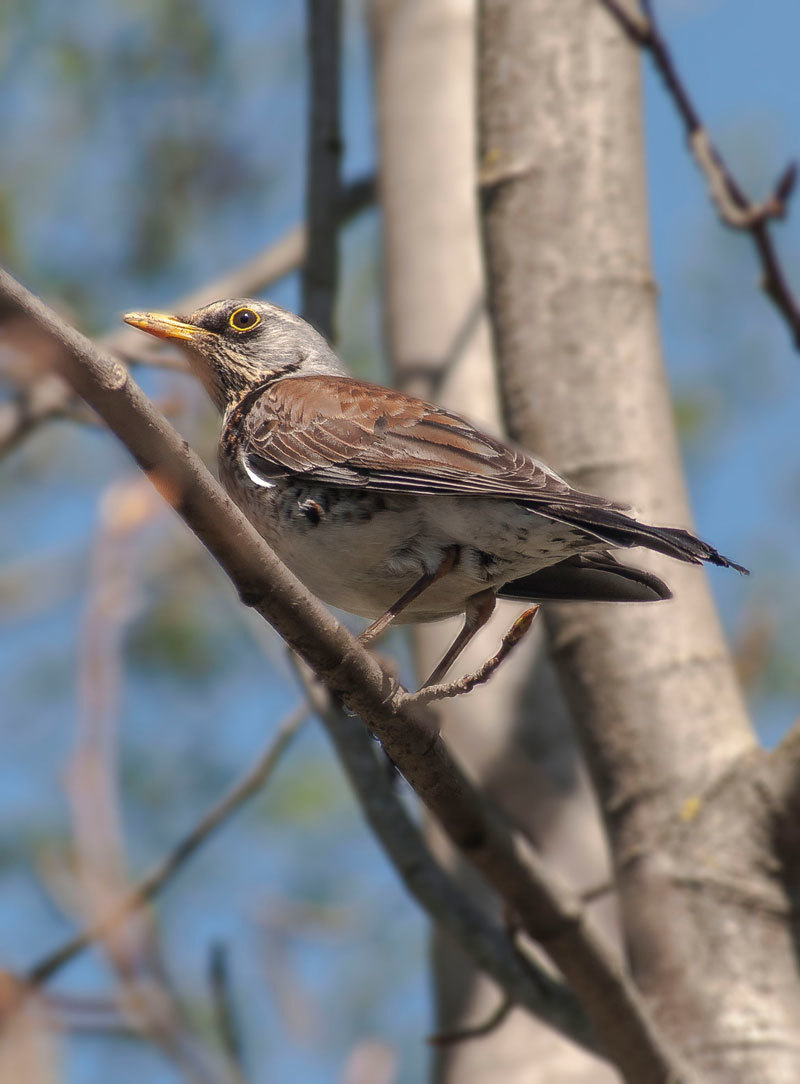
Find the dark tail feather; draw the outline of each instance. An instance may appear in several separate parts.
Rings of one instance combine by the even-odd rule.
[[[578,512],[566,508],[555,513],[548,508],[548,514],[561,521],[588,531],[609,544],[618,547],[641,546],[690,563],[708,562],[721,567],[730,567],[744,574],[749,574],[749,570],[722,555],[714,548],[685,529],[655,526],[642,523],[614,509],[589,507]]]
[[[573,557],[506,584],[497,592],[499,597],[527,601],[649,602],[669,599],[673,596],[666,584],[653,574],[620,564],[609,553]]]

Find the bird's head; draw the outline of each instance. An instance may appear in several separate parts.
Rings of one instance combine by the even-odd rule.
[[[215,404],[223,412],[240,401],[247,392],[273,378],[294,374],[343,374],[343,367],[323,337],[299,316],[270,303],[248,299],[215,301],[185,316],[148,312],[127,313],[124,317],[125,322],[155,336],[174,342],[186,352],[193,370],[203,383]]]

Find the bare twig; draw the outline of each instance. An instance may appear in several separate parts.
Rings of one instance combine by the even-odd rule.
[[[440,395],[443,385],[466,351],[485,317],[484,298],[479,294],[471,305],[456,331],[450,344],[441,356],[423,357],[403,359],[401,366],[395,364],[396,374],[400,388],[410,394],[436,401]]]
[[[152,491],[136,476],[109,488],[100,504],[100,522],[93,551],[89,595],[82,628],[79,662],[79,710],[74,751],[67,776],[73,820],[83,917],[91,926],[124,891],[126,880],[123,836],[117,778],[118,713],[122,677],[121,664],[122,637],[135,609],[136,590],[131,549],[136,533],[159,507]],[[151,971],[149,956],[152,941],[145,923],[135,928],[108,930],[102,944],[123,979],[132,979],[139,970]]]
[[[0,455],[10,452],[18,443],[43,421],[51,420],[64,415],[75,398],[68,390],[61,379],[54,374],[48,374],[21,388],[16,396],[7,402],[0,404]]]
[[[131,551],[138,530],[149,521],[158,504],[150,487],[138,476],[111,487],[101,504],[101,520],[93,555],[90,594],[82,629],[80,661],[80,704],[75,749],[68,776],[83,906],[90,925],[98,925],[117,900],[126,895],[125,848],[117,781],[118,712],[121,681],[121,640],[136,603],[136,584]],[[195,1080],[235,1083],[232,1073],[193,1031],[166,979],[151,915],[139,913],[136,922],[105,929],[100,940],[119,981],[118,1005],[134,1026]]]
[[[477,686],[486,683],[494,674],[528,631],[538,611],[538,606],[533,606],[518,617],[504,636],[499,649],[494,656],[485,662],[474,672],[452,682],[426,686],[409,697],[409,702],[418,703],[428,703],[450,698],[468,693]]]
[[[359,721],[341,711],[308,667],[291,658],[308,700],[326,728],[365,817],[410,894],[440,929],[446,931],[479,968],[496,980],[509,998],[586,1048],[594,1050],[582,1011],[568,989],[540,966],[517,950],[513,936],[482,913],[436,860],[426,840],[408,812],[371,739]]]
[[[428,710],[407,702],[407,695],[384,675],[377,663],[282,564],[180,436],[153,407],[118,361],[106,356],[6,273],[0,270],[0,300],[25,312],[64,348],[63,374],[120,438],[154,484],[208,548],[236,586],[243,601],[264,617],[315,671],[329,688],[379,737],[387,753],[454,842],[511,909],[516,911],[527,934],[543,946],[582,1002],[601,1049],[612,1058],[629,1081],[670,1079],[676,1084],[684,1084],[692,1078],[659,1031],[615,952],[588,922],[579,903],[479,793],[451,757]]]
[[[650,54],[682,119],[693,156],[705,176],[711,198],[723,223],[732,229],[751,234],[762,268],[761,285],[788,325],[796,347],[800,350],[800,303],[790,285],[784,268],[776,250],[771,230],[772,221],[784,217],[797,180],[797,164],[791,162],[779,177],[770,196],[761,203],[751,201],[713,144],[678,70],[655,16],[652,0],[641,0],[641,10],[633,15],[622,0],[599,0],[633,42]]]
[[[506,996],[500,1003],[495,1011],[482,1023],[474,1026],[447,1032],[441,1032],[428,1037],[428,1043],[438,1047],[448,1046],[471,1040],[488,1036],[500,1027],[514,1007],[514,1001]]]
[[[604,881],[591,886],[580,893],[580,897],[583,903],[587,905],[606,898],[617,891],[616,885],[609,881]]]
[[[63,1078],[58,1068],[59,1064],[58,1052],[53,1033],[54,1025],[53,1013],[44,996],[33,996],[21,1005],[19,980],[4,970],[0,974],[0,1019],[3,1023],[2,1035],[0,1043],[0,1081],[6,1083],[22,1081],[26,1084],[58,1084]]]
[[[223,1046],[230,1061],[241,1075],[243,1067],[241,1035],[234,1010],[231,992],[226,947],[220,942],[216,942],[211,947],[209,959],[209,981],[217,1029]]]
[[[306,192],[307,252],[302,274],[302,310],[305,318],[329,340],[333,340],[333,319],[338,273],[338,244],[341,142],[339,108],[340,88],[340,0],[306,0],[310,83],[308,118],[308,147]]]
[[[42,959],[26,973],[27,982],[34,985],[43,982],[90,945],[108,933],[158,894],[206,840],[267,782],[284,752],[309,715],[307,705],[300,705],[281,725],[257,760],[216,804],[204,815],[183,839],[126,894],[115,902],[98,920]]]
[[[139,1037],[141,1032],[122,1010],[117,999],[65,994],[50,992],[42,994],[42,999],[53,1021],[53,1025],[61,1030],[81,1032],[117,1033],[132,1037]]]

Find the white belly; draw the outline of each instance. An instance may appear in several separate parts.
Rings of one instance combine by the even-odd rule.
[[[311,591],[327,603],[369,619],[380,616],[425,573],[435,572],[449,548],[459,546],[459,558],[455,569],[425,591],[399,618],[400,622],[430,621],[463,612],[468,598],[489,586],[497,587],[577,553],[603,547],[575,529],[548,520],[511,501],[447,496],[419,497],[315,486],[278,485],[253,487],[252,481],[223,472],[223,482],[231,495],[282,560]]]

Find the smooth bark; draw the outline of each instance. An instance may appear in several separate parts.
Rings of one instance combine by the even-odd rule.
[[[648,243],[638,61],[634,50],[595,0],[483,0],[481,36],[481,154],[486,252],[505,415],[511,432],[579,486],[629,502],[652,521],[680,525],[690,521],[660,348]],[[800,1076],[800,1000],[786,898],[772,846],[770,815],[752,770],[760,758],[703,572],[654,555],[634,555],[668,581],[676,595],[673,603],[631,607],[590,606],[552,607],[548,625],[563,684],[587,752],[610,834],[616,867],[627,950],[636,977],[660,1021],[707,1081],[787,1082]]]

